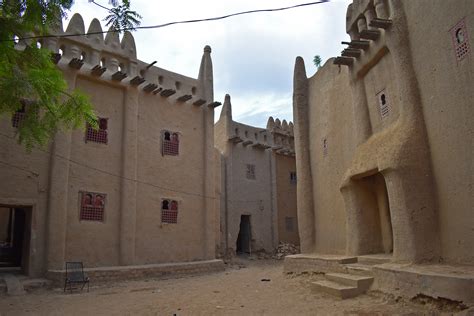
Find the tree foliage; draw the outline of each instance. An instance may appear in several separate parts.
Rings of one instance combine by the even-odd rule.
[[[16,37],[21,38],[32,34],[43,35],[63,17],[73,4],[73,0],[54,0],[50,1],[24,0],[6,0],[0,2],[0,116],[11,116],[20,110],[25,109],[24,116],[17,130],[18,141],[29,149],[35,146],[45,146],[58,129],[84,128],[87,122],[97,128],[97,119],[93,111],[92,105],[86,95],[78,91],[69,91],[66,83],[61,72],[52,61],[50,50],[37,47],[37,42],[31,41],[21,41],[20,45],[16,45],[12,39]]]
[[[322,63],[322,59],[321,59],[320,55],[315,55],[313,61],[314,64],[318,69],[321,68]]]
[[[113,8],[109,9],[109,14],[103,19],[106,21],[106,25],[111,27],[119,32],[123,30],[135,30],[141,23],[140,19],[143,18],[135,11],[130,10],[130,0],[123,0],[121,5],[116,2]]]

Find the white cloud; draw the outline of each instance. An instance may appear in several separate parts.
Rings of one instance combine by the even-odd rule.
[[[214,70],[215,100],[222,101],[226,93],[231,94],[232,99],[234,119],[250,125],[265,126],[268,115],[292,120],[292,95],[293,67],[296,56],[301,56],[305,59],[308,77],[312,75],[316,70],[312,63],[313,56],[318,54],[325,60],[338,54],[342,49],[340,42],[348,38],[345,32],[345,15],[349,0],[335,0],[331,2],[278,12],[249,14],[218,21],[178,25],[157,29],[141,30],[134,33],[139,59],[149,62],[157,60],[157,66],[192,77],[197,77],[203,47],[211,44]],[[199,1],[179,0],[164,2],[132,0],[132,8],[143,16],[142,25],[155,25],[173,21],[213,17],[241,11],[296,5],[295,1],[285,0],[259,0],[219,1],[203,0]],[[84,0],[75,2],[72,13],[81,12],[87,26],[94,17],[102,19],[108,12]],[[98,0],[102,5],[108,5],[106,0]]]

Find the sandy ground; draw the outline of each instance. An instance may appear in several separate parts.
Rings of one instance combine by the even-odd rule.
[[[97,285],[92,284],[90,292],[64,294],[61,289],[38,290],[25,296],[14,297],[0,296],[0,315],[215,315],[380,315],[449,315],[454,314],[446,310],[442,311],[432,304],[421,304],[393,298],[378,293],[360,296],[354,299],[340,300],[322,293],[313,293],[310,288],[310,281],[322,277],[317,275],[284,275],[282,261],[266,260],[249,260],[239,259],[228,265],[225,272],[176,279],[132,281]],[[466,310],[460,315],[467,315]]]

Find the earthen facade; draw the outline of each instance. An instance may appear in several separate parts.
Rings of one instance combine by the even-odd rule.
[[[427,280],[433,287],[424,288],[415,280],[410,291],[409,279],[394,280],[395,271],[404,271],[403,264],[425,263],[474,266],[474,228],[472,179],[474,174],[472,121],[474,121],[472,103],[473,94],[471,78],[474,73],[473,57],[469,47],[474,31],[474,3],[470,1],[426,1],[354,0],[347,10],[347,31],[351,39],[341,56],[330,60],[313,77],[307,78],[303,60],[297,57],[294,78],[294,114],[298,181],[298,215],[302,252],[308,254],[327,254],[354,257],[371,254],[384,254],[389,262],[379,277],[379,285],[408,292],[419,291],[435,296],[444,291],[456,299],[473,300],[465,291],[472,286],[472,276],[461,268],[467,280],[446,284],[445,289]],[[389,269],[393,274],[387,278]]]
[[[218,224],[218,216],[215,189],[214,108],[220,104],[213,100],[213,75],[210,46],[205,47],[197,80],[137,60],[135,43],[131,34],[126,32],[120,41],[118,33],[110,32],[103,38],[99,21],[94,19],[87,31],[95,35],[43,39],[42,45],[54,52],[58,68],[62,70],[70,89],[79,89],[89,95],[99,119],[99,131],[90,129],[59,132],[46,149],[34,149],[29,155],[15,140],[15,126],[10,117],[2,117],[0,132],[0,176],[0,210],[2,214],[11,211],[23,215],[23,239],[21,266],[25,274],[35,276],[64,269],[64,261],[82,261],[87,268],[154,264],[208,260],[215,258]],[[84,34],[85,29],[82,17],[76,13],[72,18],[65,32],[58,30],[61,34]]]
[[[221,191],[221,250],[222,254],[248,253],[259,251],[271,252],[281,242],[299,243],[297,228],[296,207],[296,170],[294,154],[293,124],[270,117],[266,128],[259,128],[236,122],[232,119],[232,109],[229,95],[227,94],[220,118],[215,127],[215,144],[221,155],[222,166]]]

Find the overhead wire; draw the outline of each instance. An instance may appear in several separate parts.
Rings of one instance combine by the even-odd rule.
[[[161,28],[173,25],[203,22],[215,21],[224,19],[236,16],[250,14],[255,13],[270,12],[274,12],[287,10],[330,2],[330,0],[322,0],[318,1],[299,4],[285,7],[266,9],[260,9],[244,11],[228,14],[221,16],[209,18],[195,19],[169,22],[161,24],[156,25],[144,26],[140,26],[127,28],[115,29],[110,29],[106,31],[100,31],[81,33],[69,34],[65,34],[30,36],[18,38],[4,40],[0,40],[0,42],[11,41],[16,42],[16,41],[36,39],[51,38],[59,38],[72,37],[93,35],[129,31]],[[110,11],[110,9],[103,6],[99,4],[94,1],[91,2]]]
[[[150,29],[161,28],[173,25],[182,24],[204,22],[215,21],[241,15],[265,12],[274,12],[281,11],[308,6],[330,2],[330,0],[320,0],[320,1],[305,3],[284,7],[268,9],[261,9],[244,11],[211,18],[197,19],[169,22],[167,23],[149,26],[139,26],[134,28],[112,29],[105,31],[91,32],[76,34],[59,34],[53,35],[31,36],[0,41],[16,41],[34,39],[71,37],[104,34],[111,32],[120,32],[139,29]],[[152,186],[163,190],[210,199],[219,199],[212,196],[207,196],[192,192],[188,192],[159,186],[154,184],[122,176],[88,165],[82,163],[60,155],[54,154],[56,156],[83,167],[112,176],[146,185]],[[38,177],[38,174],[28,169],[1,161],[2,164],[28,172]],[[258,200],[228,200],[231,202],[238,203],[243,202],[260,203],[262,199]],[[106,10],[110,11],[110,9],[92,0],[90,2]],[[13,139],[16,138],[0,133],[2,136]],[[38,148],[37,149],[51,155],[49,151]]]
[[[176,193],[180,193],[186,195],[194,196],[207,199],[215,200],[219,200],[221,197],[208,196],[193,192],[189,192],[162,186],[157,185],[152,183],[131,178],[116,174],[109,171],[98,168],[72,159],[49,151],[41,148],[34,148],[40,151],[47,154],[53,154],[57,157],[75,164],[82,167],[111,176],[126,180],[140,184],[146,185],[157,188],[164,191],[168,191]],[[39,174],[29,169],[0,160],[0,163],[32,174],[38,178]],[[260,203],[265,199],[261,199],[257,200],[228,200],[229,202],[234,203]],[[11,139],[16,140],[15,137],[10,136],[0,132],[0,136]]]

